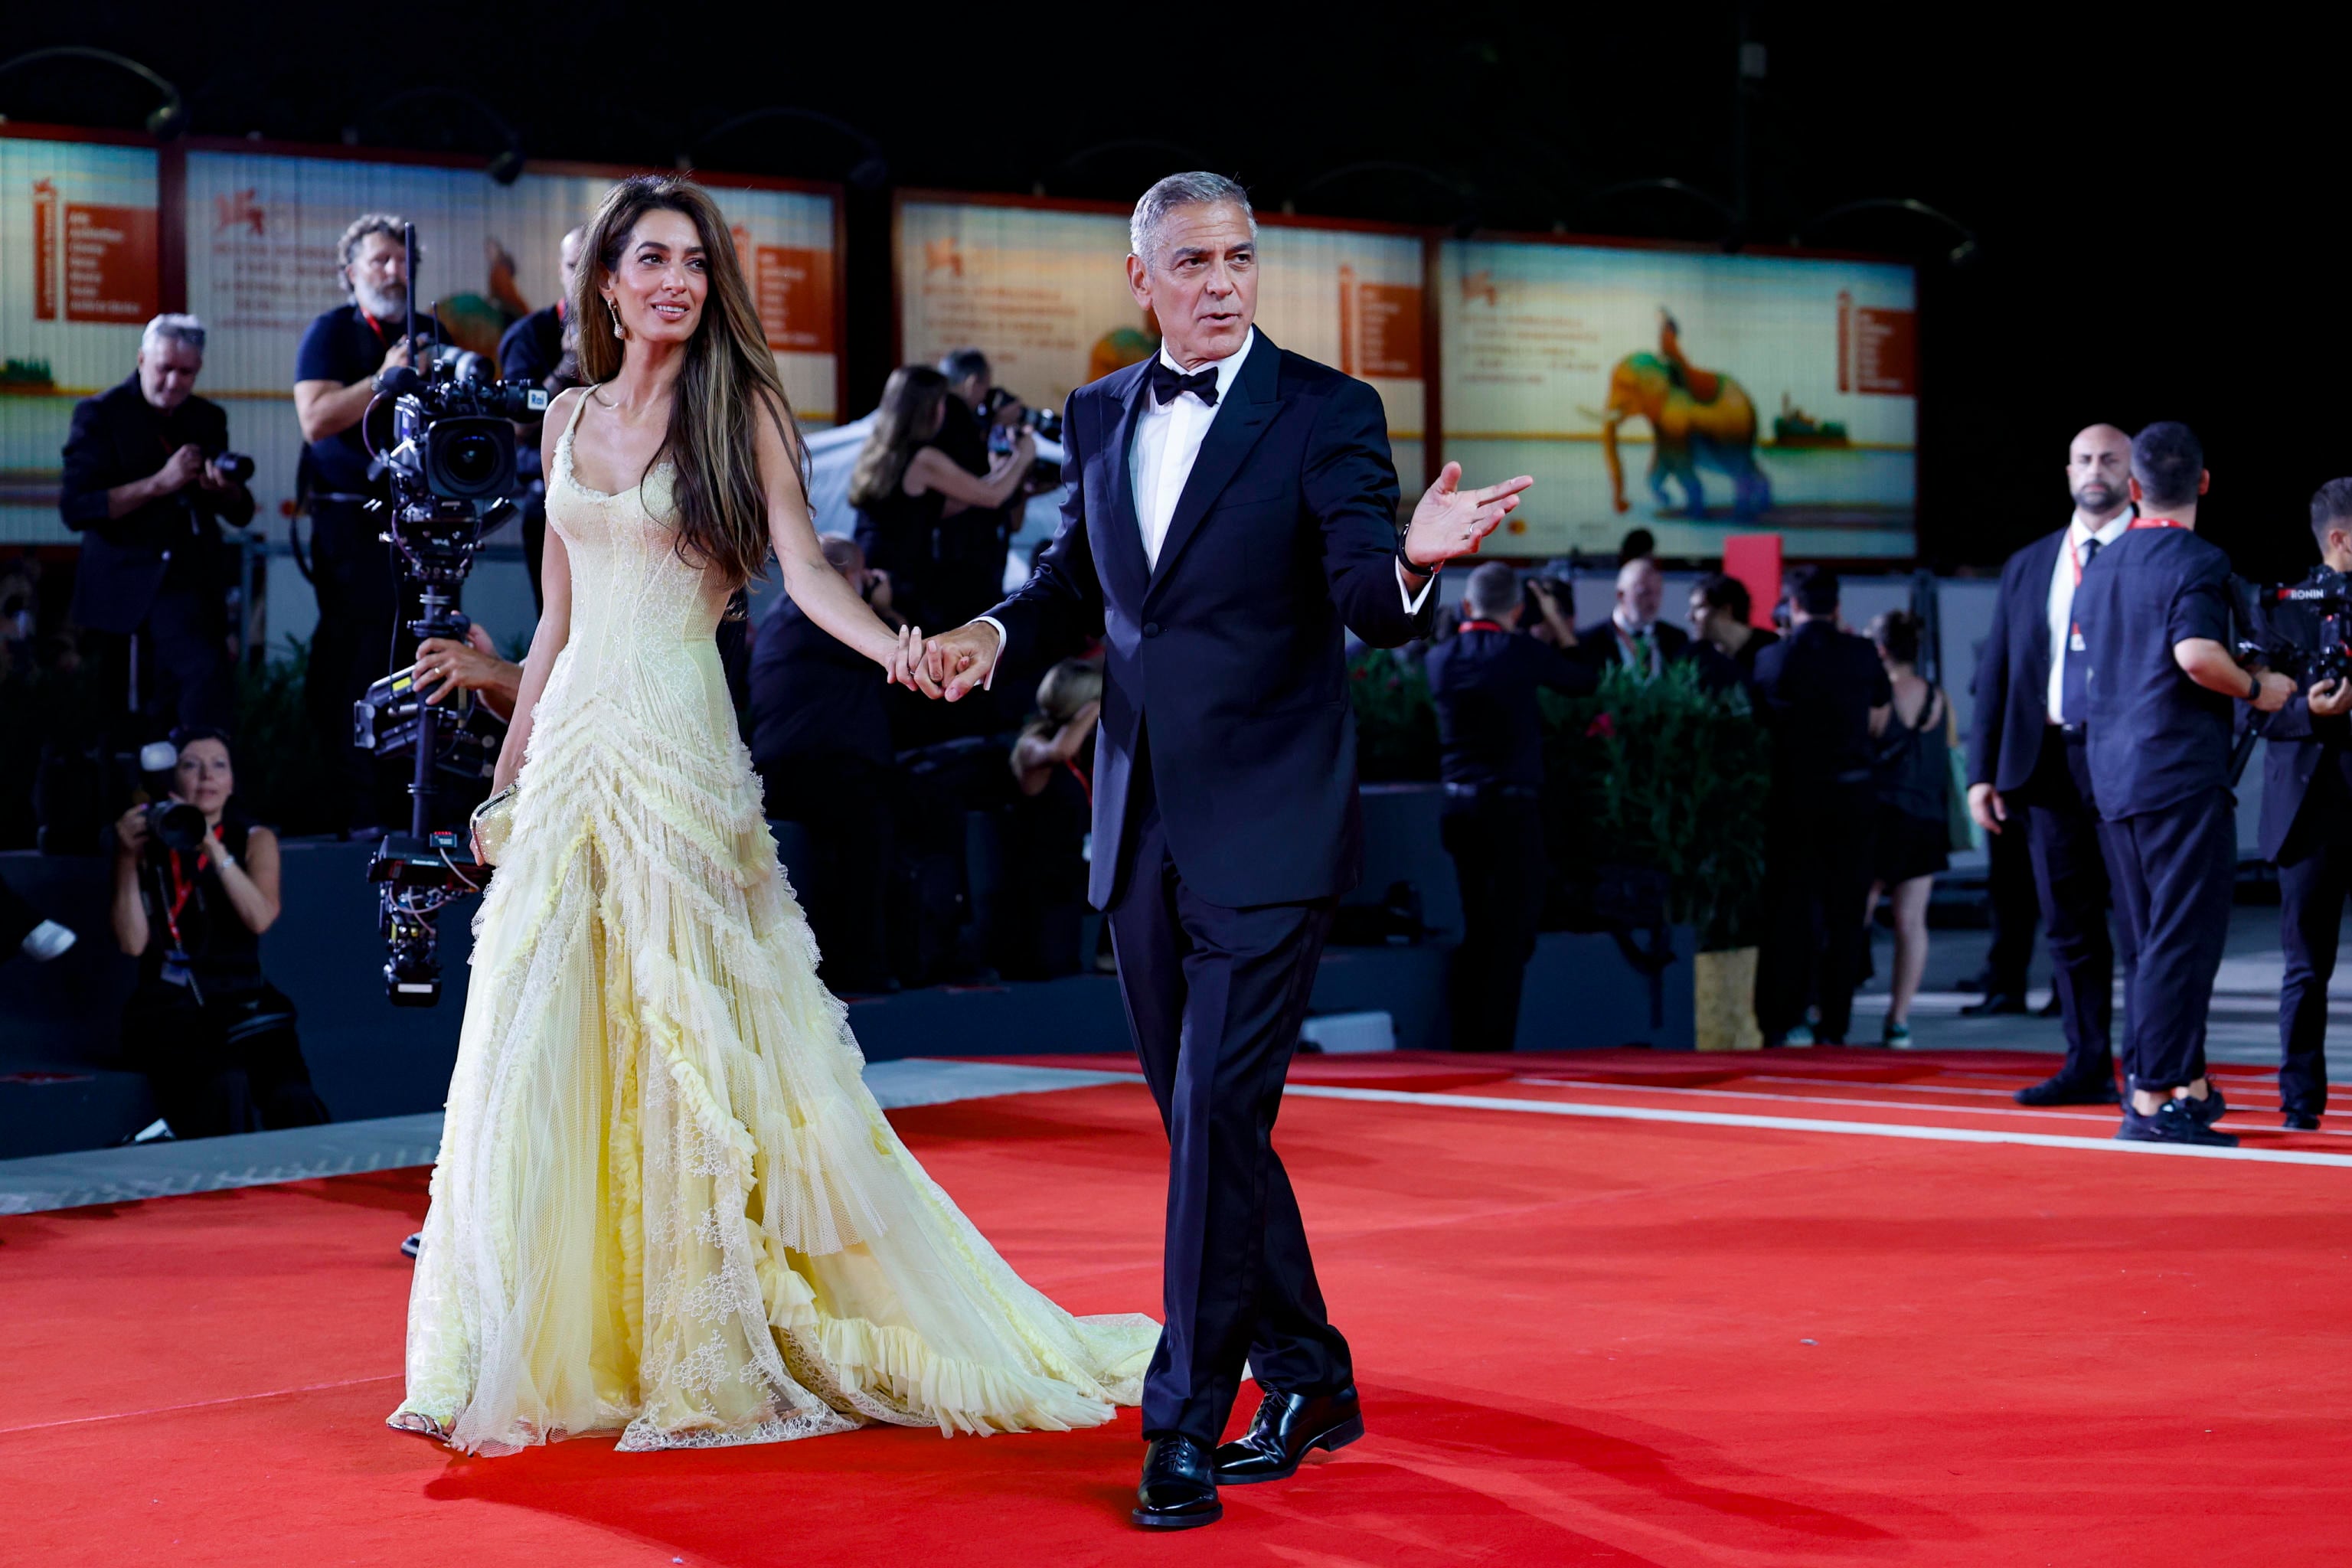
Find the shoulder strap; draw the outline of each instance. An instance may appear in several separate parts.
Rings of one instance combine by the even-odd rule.
[[[582,386],[583,395],[575,404],[573,410],[567,422],[564,432],[568,436],[573,432],[590,398],[599,384]]]

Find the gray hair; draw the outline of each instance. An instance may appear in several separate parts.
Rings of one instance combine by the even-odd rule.
[[[1258,229],[1246,190],[1234,180],[1209,172],[1190,172],[1168,175],[1152,185],[1138,201],[1129,222],[1130,250],[1149,266],[1159,229],[1169,214],[1177,207],[1218,203],[1231,203],[1241,208],[1255,242]]]
[[[141,342],[141,353],[144,353],[162,339],[170,339],[184,344],[201,355],[205,348],[206,331],[202,321],[193,314],[167,312],[154,317],[143,328]]]
[[[357,217],[343,232],[338,246],[340,277],[347,296],[355,296],[348,271],[363,243],[371,235],[384,234],[396,240],[401,239],[406,220],[400,216],[383,213],[368,213]],[[423,247],[420,243],[416,247],[417,258],[422,260]]]
[[[1465,596],[1471,608],[1479,615],[1499,616],[1517,607],[1520,601],[1520,590],[1517,572],[1510,564],[1496,560],[1480,563],[1470,574]]]

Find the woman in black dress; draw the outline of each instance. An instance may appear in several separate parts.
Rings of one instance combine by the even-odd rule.
[[[1935,875],[1949,866],[1949,751],[1957,742],[1956,726],[1946,694],[1916,672],[1922,622],[1907,611],[1891,611],[1874,619],[1870,631],[1894,689],[1893,710],[1878,741],[1874,773],[1880,806],[1875,855],[1875,879],[1864,913],[1866,927],[1882,895],[1890,901],[1895,940],[1890,1005],[1883,1037],[1885,1044],[1900,1048],[1910,1044],[1907,1013],[1924,975],[1928,942],[1927,913]]]
[[[939,620],[937,605],[926,602],[927,593],[936,599],[942,519],[972,509],[996,510],[1019,490],[1034,460],[1034,438],[1024,427],[1008,451],[995,456],[986,475],[973,475],[933,444],[944,424],[949,384],[940,373],[926,365],[907,365],[893,372],[886,384],[871,431],[853,469],[847,498],[860,514],[855,531],[871,569],[888,574],[896,610],[908,621]]]

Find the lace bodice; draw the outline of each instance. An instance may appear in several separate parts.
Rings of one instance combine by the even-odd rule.
[[[673,525],[672,471],[667,460],[657,464],[636,487],[611,495],[582,484],[573,464],[573,440],[586,402],[583,396],[560,438],[547,499],[548,522],[565,546],[572,583],[569,637],[541,700],[541,722],[551,704],[565,708],[594,692],[630,704],[645,718],[662,720],[699,716],[731,740],[734,724],[713,637],[730,593],[718,576],[680,558]]]

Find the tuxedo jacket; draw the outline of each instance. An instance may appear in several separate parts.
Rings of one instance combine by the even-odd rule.
[[[1973,684],[1968,776],[1971,784],[1989,783],[2003,794],[2021,788],[2033,774],[2049,721],[2048,683],[2053,658],[2048,621],[2051,584],[2068,531],[2063,528],[2015,552],[2004,566],[1990,626],[1980,648]]]
[[[1039,636],[1056,614],[1099,615],[1107,648],[1105,694],[1098,734],[1089,900],[1101,908],[1113,899],[1137,760],[1147,758],[1167,841],[1188,888],[1228,908],[1308,900],[1347,892],[1361,877],[1362,832],[1343,626],[1373,647],[1394,647],[1427,632],[1434,591],[1409,614],[1395,570],[1399,491],[1380,399],[1369,385],[1278,347],[1261,331],[1213,414],[1154,565],[1147,562],[1134,496],[1130,451],[1152,360],[1130,366],[1071,394],[1062,431],[1072,487],[1058,531],[1027,583],[992,612],[1013,640]]]
[[[1577,629],[1578,647],[1576,656],[1591,665],[1596,674],[1623,662],[1613,617],[1606,616],[1596,622]],[[1689,634],[1662,620],[1653,624],[1651,635],[1661,667],[1691,656]]]

